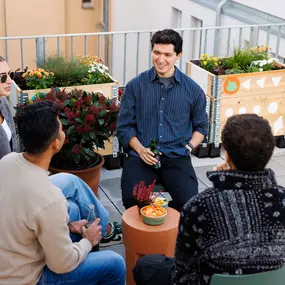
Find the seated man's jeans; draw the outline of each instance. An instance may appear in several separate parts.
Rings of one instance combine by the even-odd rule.
[[[68,273],[62,274],[57,274],[53,272],[46,266],[44,268],[40,279],[37,285],[44,285],[58,284],[62,285],[66,284],[81,285],[95,285],[99,284],[114,285],[125,285],[125,274],[126,272],[124,259],[119,255],[112,251],[102,251],[100,252],[93,252],[89,253],[85,260],[74,270]],[[108,223],[108,213],[85,182],[73,175],[65,173],[62,173],[50,176],[52,183],[61,189],[68,201],[68,213],[71,221],[78,221],[87,217],[89,208],[88,209],[89,204],[94,204],[97,217],[99,217],[101,221],[103,235],[106,235],[106,230]],[[80,240],[80,236],[71,233],[70,236],[73,242],[77,242]]]
[[[68,212],[70,221],[75,221],[87,218],[89,210],[89,205],[93,204],[95,208],[96,217],[100,219],[100,224],[102,227],[102,235],[106,236],[107,227],[109,219],[109,214],[107,210],[103,206],[94,194],[88,185],[81,179],[74,175],[66,173],[60,173],[58,174],[52,175],[49,177],[52,183],[62,190],[63,195],[65,196],[69,204],[68,208]],[[70,202],[71,201],[78,205],[78,209],[74,209],[74,204],[71,209]],[[80,219],[76,214],[76,219],[73,215],[74,211],[79,211]]]

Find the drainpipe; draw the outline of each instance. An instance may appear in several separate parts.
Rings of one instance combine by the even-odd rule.
[[[4,37],[7,37],[7,17],[6,4],[6,0],[3,0],[2,2],[3,8],[2,6],[3,11],[3,15],[4,27]],[[8,56],[7,45],[7,41],[5,41],[5,55],[2,56],[5,57],[5,58],[8,62],[7,54]]]
[[[221,0],[218,4],[216,10],[216,27],[219,27],[221,22],[221,15],[222,7],[230,0]],[[216,30],[215,33],[214,53],[215,56],[218,56],[219,50],[219,42],[220,34],[219,30]]]
[[[106,0],[102,3],[104,3],[103,9],[104,17],[104,32],[108,32],[109,30],[109,0]],[[104,62],[106,66],[108,66],[111,70],[111,67],[109,67],[109,36],[105,36],[104,56],[105,58]]]

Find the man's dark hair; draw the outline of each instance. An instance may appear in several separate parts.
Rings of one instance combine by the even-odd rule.
[[[53,102],[47,101],[39,102],[25,106],[23,110],[19,114],[17,118],[17,128],[19,136],[22,142],[26,152],[32,154],[40,154],[48,149],[51,142],[58,137],[59,131],[58,112],[57,105]]]
[[[254,114],[243,114],[233,116],[228,119],[222,131],[222,143],[225,149],[228,153],[232,161],[238,170],[249,171],[259,171],[264,169],[272,156],[275,144],[275,140],[270,126],[267,120]]]
[[[158,31],[153,35],[151,41],[151,46],[153,50],[154,44],[172,44],[174,47],[174,51],[175,51],[177,55],[182,52],[183,39],[182,38],[177,32],[171,29],[163,29],[165,30]]]

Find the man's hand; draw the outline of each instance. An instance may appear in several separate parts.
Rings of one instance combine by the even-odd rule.
[[[102,226],[99,225],[100,221],[100,219],[98,218],[86,229],[84,226],[82,229],[83,233],[83,237],[89,240],[92,245],[93,246],[98,245],[102,238],[102,231],[101,233]]]
[[[154,157],[155,156],[153,152],[149,149],[151,148],[146,148],[142,146],[139,152],[139,154],[140,158],[147,164],[150,165],[154,165],[158,162],[157,161]]]
[[[82,229],[87,223],[87,220],[80,220],[78,221],[70,222],[69,227],[70,232],[73,233],[81,235],[83,234]]]
[[[228,163],[224,163],[219,165],[218,165],[215,167],[214,168],[215,171],[230,170],[231,168],[229,164]]]

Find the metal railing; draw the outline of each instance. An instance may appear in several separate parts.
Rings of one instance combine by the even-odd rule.
[[[140,31],[129,31],[79,34],[65,34],[15,37],[0,37],[0,53],[4,53],[7,60],[14,68],[19,67],[23,70],[27,66],[31,68],[44,62],[47,56],[54,54],[63,55],[67,57],[73,58],[77,55],[97,55],[103,59],[105,64],[109,66],[111,75],[118,80],[121,85],[124,85],[127,81],[152,65],[151,58],[151,49],[150,40],[153,34],[157,30],[144,30]],[[178,65],[182,71],[185,71],[185,62],[190,59],[196,59],[200,57],[202,53],[214,54],[214,45],[218,46],[215,56],[224,57],[229,56],[235,47],[247,47],[258,45],[266,44],[271,47],[271,51],[275,57],[285,58],[285,23],[272,24],[219,27],[209,27],[177,29],[184,41],[183,54]]]

